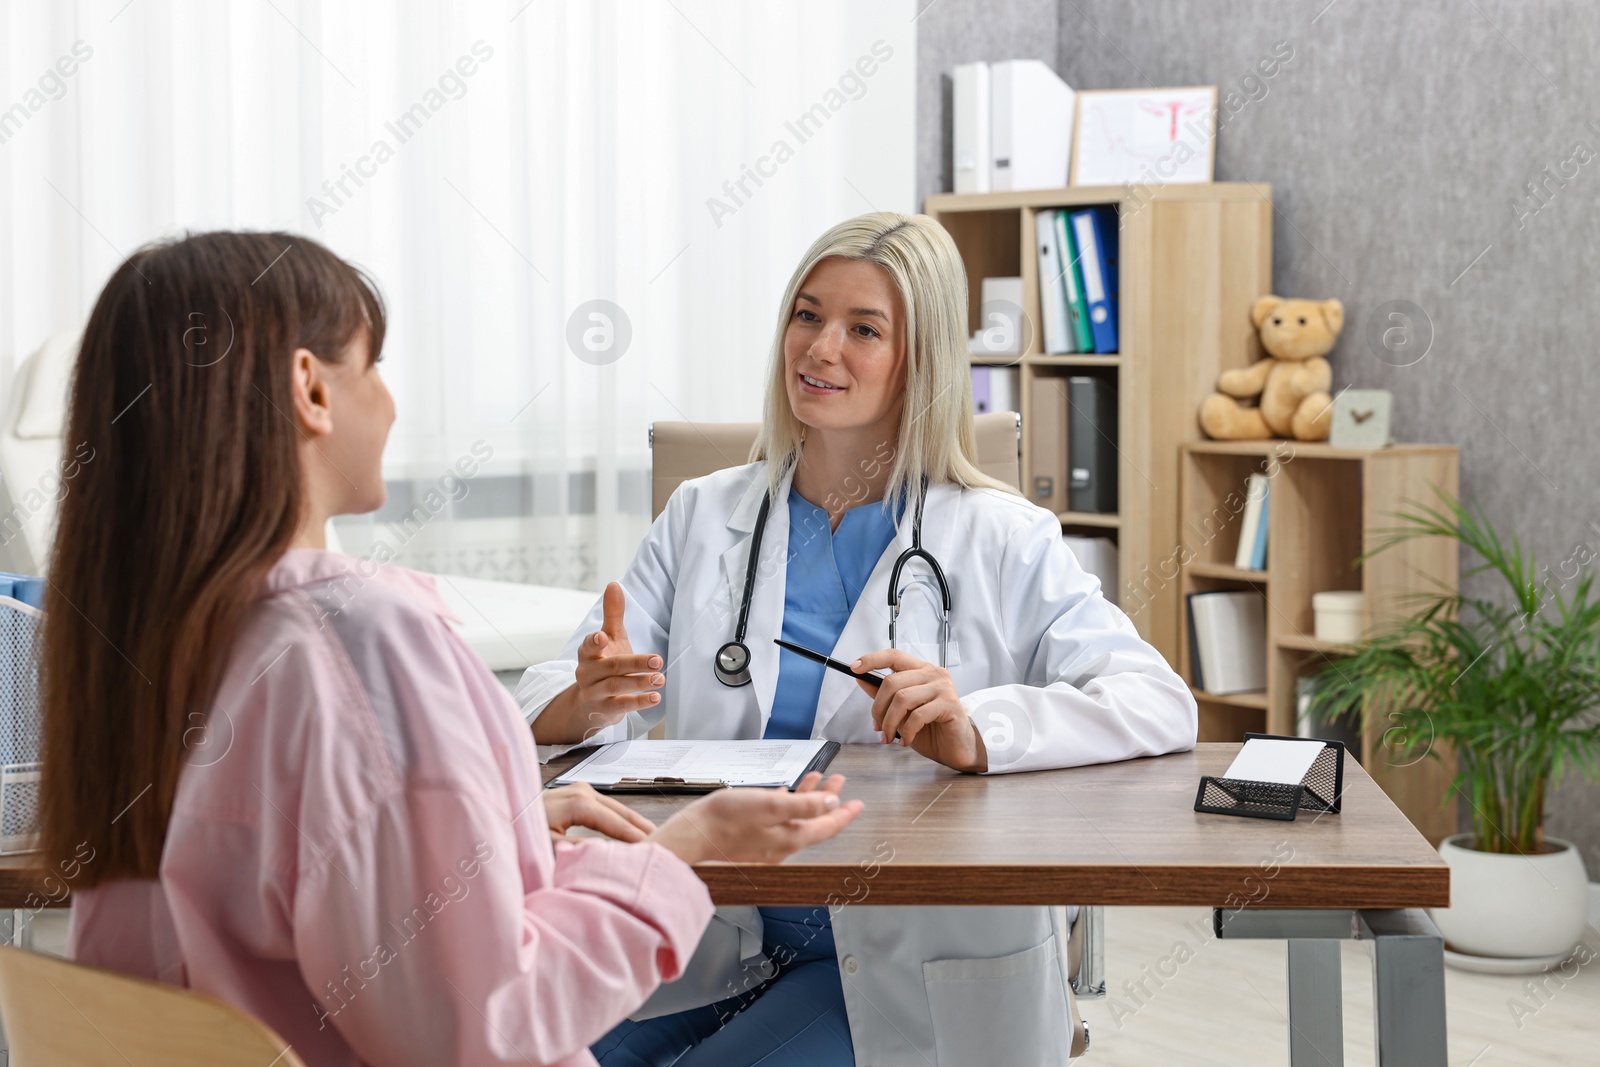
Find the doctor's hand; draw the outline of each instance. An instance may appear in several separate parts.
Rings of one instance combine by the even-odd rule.
[[[656,828],[652,822],[615,799],[599,793],[587,783],[576,783],[553,789],[546,789],[540,794],[552,838],[564,839],[566,830],[574,826],[586,827],[614,839],[631,843],[645,840]]]
[[[818,771],[807,774],[793,793],[782,789],[750,788],[725,788],[716,790],[679,811],[649,837],[688,863],[719,861],[739,863],[775,863],[808,846],[829,839],[846,827],[864,807],[861,800],[840,801],[844,778],[837,774],[824,781]]]
[[[981,773],[987,769],[987,754],[982,738],[962,703],[951,676],[947,669],[924,661],[904,651],[891,649],[868,653],[851,664],[851,669],[860,672],[889,668],[892,672],[877,688],[859,679],[857,683],[873,700],[871,712],[874,729],[880,730],[882,743],[891,743],[898,733],[900,742],[933,760],[959,771]]]
[[[662,658],[655,654],[634,654],[624,625],[625,599],[623,588],[614,581],[606,586],[602,599],[603,617],[601,629],[588,635],[579,646],[575,683],[554,698],[533,723],[534,740],[542,744],[574,744],[623,719],[628,713],[657,705],[661,698],[657,690],[665,683]]]

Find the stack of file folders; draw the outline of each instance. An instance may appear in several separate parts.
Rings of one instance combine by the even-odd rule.
[[[1118,218],[1115,209],[1106,205],[1080,209],[1040,209],[1035,217],[1038,260],[1045,354],[1118,353]]]

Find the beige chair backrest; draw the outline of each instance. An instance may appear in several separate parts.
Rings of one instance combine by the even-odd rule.
[[[13,948],[0,948],[0,1015],[10,1047],[11,1062],[26,1065],[72,1065],[76,1067],[124,1067],[149,1064],[173,1067],[304,1067],[304,1061],[267,1027],[232,1006],[200,994]]]
[[[652,451],[652,517],[659,516],[671,495],[682,482],[729,467],[745,464],[760,428],[759,423],[656,422],[649,428]],[[979,467],[987,474],[1020,489],[1020,416],[1013,412],[995,412],[974,417]]]

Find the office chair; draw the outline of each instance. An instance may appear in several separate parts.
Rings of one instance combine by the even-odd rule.
[[[653,423],[648,433],[652,454],[652,518],[660,515],[672,493],[684,481],[729,467],[744,465],[760,429],[759,423],[703,423],[674,421]],[[978,466],[985,473],[1012,486],[1020,486],[1020,415],[1013,412],[998,412],[974,416]]]
[[[51,338],[19,366],[0,409],[0,570],[41,576],[47,569],[57,504],[63,481],[71,492],[70,480],[61,478],[63,460],[72,460],[63,447],[68,389],[82,331],[68,331]],[[442,598],[462,622],[461,635],[493,671],[520,671],[533,664],[557,657],[596,599],[593,592],[450,575],[436,575],[436,584]],[[340,552],[339,541],[331,521],[326,532],[328,549]]]
[[[29,1065],[70,1064],[79,1067],[125,1067],[129,1064],[159,1064],[174,1067],[304,1067],[304,1061],[271,1029],[233,1006],[201,994],[5,946],[0,949],[0,1004],[13,1062]]]
[[[652,517],[658,516],[680,483],[728,467],[745,464],[760,428],[758,423],[702,423],[656,422],[650,427],[649,440],[652,451]],[[1068,944],[1063,947],[1072,990],[1078,996],[1093,999],[1105,996],[1104,963],[1104,907],[1081,907]],[[996,412],[974,416],[978,466],[984,473],[1020,488],[1020,415],[1013,412]],[[651,730],[651,737],[663,736],[663,725]]]

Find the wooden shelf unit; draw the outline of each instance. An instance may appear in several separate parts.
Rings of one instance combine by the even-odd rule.
[[[1179,542],[1179,444],[1200,438],[1196,412],[1221,371],[1247,365],[1262,355],[1248,313],[1253,300],[1271,290],[1272,205],[1270,184],[1241,182],[1167,186],[1085,187],[1003,193],[930,196],[924,209],[951,233],[966,265],[969,285],[969,334],[980,326],[981,281],[986,277],[1021,277],[1031,348],[1020,357],[975,357],[974,364],[1019,367],[1023,423],[1022,480],[1032,486],[1031,397],[1035,388],[1063,388],[1069,374],[1088,372],[1115,378],[1118,388],[1119,511],[1113,515],[1060,513],[1062,526],[1074,532],[1113,537],[1118,543],[1119,602],[1146,638],[1173,663],[1179,655],[1179,606],[1176,565]],[[1045,355],[1034,225],[1038,209],[1111,205],[1119,215],[1119,352],[1114,355]]]
[[[1455,446],[1402,444],[1370,452],[1288,441],[1201,442],[1181,446],[1183,543],[1180,594],[1257,588],[1266,595],[1267,688],[1263,693],[1215,696],[1197,690],[1201,741],[1238,740],[1246,730],[1296,734],[1296,680],[1339,656],[1341,645],[1315,638],[1311,595],[1332,589],[1363,592],[1363,633],[1380,633],[1386,623],[1414,613],[1418,596],[1456,590],[1460,566],[1456,542],[1432,537],[1396,545],[1358,566],[1356,559],[1375,549],[1408,506],[1436,504],[1435,488],[1453,495],[1459,493],[1459,451]],[[1421,760],[1407,765],[1387,748],[1382,730],[1367,730],[1355,755],[1423,834],[1434,842],[1456,831],[1455,805],[1441,805],[1454,772],[1453,759]],[[1267,566],[1264,572],[1241,571],[1233,566],[1241,522],[1246,479],[1253,472],[1269,476]],[[1180,612],[1179,672],[1192,683],[1187,611]]]

